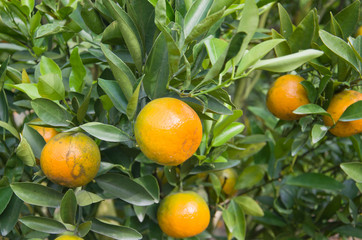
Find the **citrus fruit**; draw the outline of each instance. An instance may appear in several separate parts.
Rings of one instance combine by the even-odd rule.
[[[358,101],[362,101],[362,93],[352,90],[345,90],[341,92],[334,95],[327,109],[327,111],[331,116],[336,124],[336,125],[328,130],[334,135],[340,137],[346,137],[354,135],[362,132],[362,119],[346,122],[342,122],[338,121],[341,116],[346,109],[352,104]],[[324,116],[323,118],[326,126],[333,126],[333,122],[329,116]]]
[[[207,204],[203,198],[195,192],[188,191],[186,192],[182,192],[171,194],[165,197],[160,204],[158,209],[157,216],[158,222],[161,229],[164,233],[171,237],[178,238],[182,238],[191,237],[196,235],[202,232],[206,229],[209,224],[210,220],[210,212]]]
[[[172,98],[160,98],[151,101],[142,109],[137,117],[135,125],[135,134],[136,140],[142,152],[150,159],[161,165],[175,166],[181,164],[193,155],[201,143],[202,133],[202,125],[200,119],[194,110],[184,102],[180,100]]]
[[[362,35],[362,26],[361,26],[357,29],[356,36],[358,36]]]
[[[82,240],[84,239],[77,236],[67,235],[63,235],[58,237],[54,240]]]
[[[304,115],[297,115],[292,112],[301,106],[309,103],[307,93],[303,86],[300,82],[304,80],[301,76],[287,74],[278,78],[272,85],[267,94],[266,103],[269,110],[272,114],[280,119],[285,120],[296,120],[302,117]]]
[[[41,126],[33,125],[32,126],[31,122],[38,122],[42,120],[38,119],[34,119],[36,120],[32,120],[29,125],[30,126],[34,129],[42,136],[45,141],[46,142],[47,142],[53,137],[59,133],[55,128]]]
[[[40,163],[42,170],[49,180],[61,185],[69,187],[76,187],[85,185],[91,181],[96,175],[100,166],[100,152],[96,143],[89,137],[83,133],[60,133],[51,139],[44,147],[41,154]]]
[[[217,175],[220,181],[222,187],[222,191],[227,195],[232,195],[236,193],[236,190],[234,189],[235,183],[236,185],[237,175],[236,170],[232,168],[228,168],[221,171],[216,172]]]

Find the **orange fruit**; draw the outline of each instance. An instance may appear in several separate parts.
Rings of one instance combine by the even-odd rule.
[[[29,126],[38,131],[37,132],[44,138],[45,142],[47,142],[53,137],[59,133],[55,128],[39,126],[35,125],[31,125],[31,123],[30,122]],[[40,121],[39,117],[38,119],[32,120],[32,122],[38,122]]]
[[[228,168],[221,171],[216,172],[217,175],[220,181],[222,187],[222,191],[227,195],[232,195],[236,193],[236,189],[234,189],[234,187],[236,183],[237,178],[237,174],[236,170],[232,168]]]
[[[338,121],[341,116],[346,109],[352,104],[358,101],[362,101],[362,93],[352,90],[345,90],[341,92],[334,95],[327,109],[327,111],[331,116],[336,124],[333,128],[329,129],[332,134],[339,137],[346,137],[354,135],[362,132],[362,119],[353,121],[345,122],[340,122]],[[323,119],[326,126],[333,126],[333,122],[329,116],[324,116]]]
[[[182,192],[171,194],[165,197],[160,204],[157,213],[157,217],[159,225],[162,231],[166,234],[171,237],[178,238],[182,238],[191,237],[196,235],[202,232],[206,229],[209,224],[210,220],[210,212],[207,204],[203,198],[195,192],[188,191],[186,192]]]
[[[293,113],[294,110],[303,105],[310,103],[308,98],[307,93],[302,84],[300,84],[304,79],[300,76],[288,74],[280,77],[273,83],[267,94],[266,101],[267,107],[272,114],[280,119],[285,120],[295,120],[299,119],[304,115],[298,115]]]
[[[362,26],[361,26],[357,29],[356,36],[357,37],[359,36],[362,35]]]
[[[51,139],[44,147],[41,154],[40,163],[42,170],[49,180],[58,184],[69,187],[74,187],[83,186],[90,182],[96,175],[100,166],[100,160],[101,158],[99,149],[96,143],[89,137],[83,133],[60,133]]]
[[[63,235],[58,237],[54,240],[82,240],[84,239],[77,236],[67,235]]]
[[[193,155],[201,143],[202,133],[202,125],[200,119],[194,110],[184,102],[180,100],[172,98],[159,98],[150,102],[142,109],[137,117],[134,129],[136,140],[142,152],[150,159],[161,165],[175,166],[181,164]]]

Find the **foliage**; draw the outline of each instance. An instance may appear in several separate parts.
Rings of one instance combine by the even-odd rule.
[[[217,0],[160,1],[152,0],[45,0],[40,2],[32,0],[0,0],[0,131],[0,227],[1,235],[9,239],[54,239],[58,234],[71,233],[90,239],[166,239],[157,224],[156,213],[160,200],[170,193],[182,190],[193,190],[202,195],[208,202],[213,220],[205,232],[191,239],[205,239],[211,237],[226,239],[324,239],[337,234],[343,237],[362,237],[362,226],[360,213],[362,181],[362,139],[360,134],[345,138],[337,138],[330,134],[322,120],[333,94],[343,89],[353,89],[361,92],[362,62],[362,36],[353,36],[359,24],[360,1],[313,1],[299,1],[247,0],[243,1]],[[135,118],[146,103],[153,99],[167,96],[181,99],[192,107],[203,121],[203,139],[195,155],[183,164],[175,167],[162,167],[166,182],[155,172],[160,166],[147,159],[137,147],[133,130]],[[28,123],[36,117],[42,121],[30,124],[56,128],[60,131],[77,131],[86,133],[96,140],[102,155],[101,167],[94,181],[83,187],[69,189],[48,181],[35,161],[46,143]],[[301,75],[311,103],[298,108],[294,113],[306,115],[297,121],[280,121],[265,109],[265,94],[273,79],[288,72]],[[214,172],[234,167],[238,174],[235,195],[226,196]],[[344,121],[362,118],[361,103],[357,102],[348,108]]]

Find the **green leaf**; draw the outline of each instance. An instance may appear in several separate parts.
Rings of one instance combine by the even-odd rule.
[[[62,78],[62,74],[61,70],[57,64],[51,59],[47,57],[43,56],[41,57],[40,66],[40,71],[41,75],[54,74],[56,74],[61,80]]]
[[[41,97],[50,99],[51,100],[60,100],[64,99],[65,95],[65,91],[63,83],[61,78],[56,74],[52,73],[48,73],[39,77],[38,87],[38,91]]]
[[[215,136],[219,135],[224,129],[239,118],[243,115],[243,111],[241,110],[234,110],[232,115],[223,115],[219,118],[214,127],[213,134]]]
[[[146,206],[135,206],[134,204],[133,208],[138,220],[141,222],[143,222],[145,218],[147,210],[148,210],[148,207]]]
[[[340,191],[343,187],[343,184],[337,181],[333,178],[327,176],[323,174],[317,173],[304,173],[302,174],[297,176],[293,176],[289,178],[286,180],[286,184],[296,186],[310,188],[324,190],[336,191]]]
[[[362,102],[361,100],[352,104],[344,111],[342,115],[339,119],[338,121],[345,122],[353,121],[357,120],[362,119]]]
[[[327,32],[323,30],[320,30],[319,33],[320,37],[323,42],[327,47],[329,49],[338,56],[342,58],[344,60],[358,72],[362,71],[359,68],[358,60],[355,54],[350,46],[342,39]]]
[[[166,88],[168,83],[169,75],[169,67],[168,52],[167,43],[164,34],[160,33],[155,42],[153,46],[150,54],[146,61],[145,68],[145,74],[143,80],[144,89],[148,96],[152,99],[158,98],[164,96],[168,92]]]
[[[262,58],[275,47],[280,43],[285,41],[285,39],[273,39],[261,43],[255,46],[248,51],[243,57],[240,62],[237,70],[236,75],[237,76],[241,75],[246,69],[253,65]]]
[[[6,208],[10,201],[13,194],[13,193],[12,189],[8,186],[4,187],[1,187],[0,190],[0,216]]]
[[[32,151],[33,151],[35,158],[40,159],[41,153],[42,150],[45,144],[45,141],[43,137],[34,129],[26,124],[25,123],[23,130],[23,136],[27,141],[31,147]]]
[[[14,195],[13,195],[11,199],[6,208],[0,216],[0,230],[1,236],[5,236],[9,234],[14,228],[14,227],[18,221],[19,216],[22,208],[23,206],[23,202],[18,198]]]
[[[10,57],[10,56],[1,64],[0,71],[0,91],[2,91],[4,85],[6,73],[6,71]]]
[[[23,161],[25,165],[30,166],[32,167],[36,165],[35,157],[31,147],[30,146],[27,140],[21,134],[20,136],[20,142],[18,146],[15,151],[18,158],[22,160]]]
[[[82,123],[87,113],[88,108],[92,93],[93,86],[92,84],[88,91],[88,93],[85,97],[85,98],[79,108],[77,112],[77,119],[79,123]]]
[[[12,126],[5,122],[1,121],[0,122],[0,127],[4,128],[5,129],[10,132],[13,136],[20,140],[20,136],[16,129]]]
[[[10,185],[15,194],[21,199],[25,202],[34,205],[48,207],[55,207],[53,208],[59,207],[62,199],[62,194],[59,192],[51,188],[44,186],[40,184],[28,182],[17,182],[19,183],[14,183]]]
[[[132,95],[132,96],[129,100],[126,111],[127,116],[130,121],[134,119],[137,109],[139,97],[140,89],[142,84],[142,80],[141,80],[137,87]]]
[[[245,215],[241,207],[233,200],[229,203],[229,204],[227,209],[223,210],[223,211],[222,215],[226,226],[229,231],[232,235],[234,237],[239,240],[244,240],[245,238],[246,230],[246,226]]]
[[[99,77],[98,82],[99,85],[108,96],[111,100],[117,110],[122,113],[126,113],[127,106],[128,102],[122,90],[116,81],[106,80],[100,78]]]
[[[105,124],[98,122],[91,122],[78,126],[82,129],[91,135],[99,139],[109,142],[124,142],[129,140],[129,138],[123,131],[116,127],[112,125]]]
[[[344,37],[347,37],[352,35],[356,28],[356,26],[358,22],[359,17],[359,13],[360,1],[354,1],[354,2],[350,4],[336,15],[335,18],[338,22],[343,32]],[[328,25],[327,24],[326,29],[328,29]]]
[[[135,240],[142,239],[142,235],[137,231],[131,228],[123,226],[119,226],[115,225],[107,224],[97,220],[93,220],[92,223],[91,229],[92,231],[111,238],[114,239],[125,240],[123,239],[131,240]]]
[[[256,184],[262,180],[264,176],[265,172],[265,170],[260,166],[256,165],[252,165],[245,168],[241,173],[238,178],[234,188],[237,189],[242,189],[250,187]]]
[[[142,50],[143,48],[141,38],[137,28],[134,22],[124,10],[118,5],[114,2],[109,0],[103,0],[103,2],[112,15],[116,19],[121,23],[118,25],[122,34],[122,36],[133,59],[137,69],[140,72],[142,72],[143,58],[143,54]],[[125,93],[128,99],[129,95]]]
[[[312,138],[312,143],[314,144],[318,142],[325,136],[329,129],[330,128],[320,124],[314,124],[312,130],[311,134]]]
[[[292,112],[295,114],[299,114],[303,115],[308,114],[315,114],[327,116],[330,116],[330,114],[323,109],[323,108],[318,105],[314,104],[307,104],[302,106],[301,106],[297,108],[297,109]]]
[[[60,234],[66,231],[67,230],[65,226],[60,222],[50,218],[40,217],[30,216],[26,216],[21,218],[20,217],[19,221],[28,227],[34,230],[47,233],[54,234]]]
[[[212,65],[214,65],[225,50],[226,48],[227,50],[228,43],[224,40],[217,38],[209,38],[204,41],[204,45],[205,44],[208,54],[208,55]]]
[[[340,226],[333,230],[334,233],[338,233],[343,236],[346,236],[354,238],[362,238],[362,228],[358,227],[359,226],[346,225],[342,225],[344,226]]]
[[[98,195],[91,192],[85,191],[86,190],[83,190],[76,192],[76,197],[77,203],[78,205],[84,207],[82,206],[87,206],[104,200],[103,198]]]
[[[303,64],[315,58],[319,57],[324,54],[322,53],[324,52],[312,49],[307,49],[309,50],[303,50],[297,53],[295,53],[288,55],[271,59],[263,60],[258,61],[253,67],[253,69],[266,70],[266,71],[277,72],[286,72],[294,70]]]
[[[65,194],[62,199],[60,207],[60,214],[61,218],[64,223],[73,224],[75,224],[75,219],[77,211],[77,202],[76,197],[73,190],[71,189],[69,189]]]
[[[91,31],[97,34],[101,34],[102,33],[104,29],[104,25],[101,18],[100,17],[97,13],[91,0],[85,0],[80,2],[81,10],[81,15],[85,23]]]
[[[280,31],[283,37],[287,39],[293,32],[293,25],[288,13],[282,5],[283,4],[278,3],[278,9],[280,21]]]
[[[202,34],[206,32],[216,23],[221,19],[225,11],[225,9],[221,9],[221,10],[210,15],[205,18],[195,26],[193,28],[185,40],[185,43],[189,43],[190,42],[201,35]]]
[[[219,197],[221,193],[222,185],[221,187],[221,182],[216,174],[212,173],[208,173],[210,174],[208,175],[211,181],[213,189],[215,190],[215,192],[217,195]]]
[[[136,82],[136,79],[134,75],[127,65],[116,55],[109,49],[102,44],[101,43],[101,48],[110,66],[114,76],[122,91],[127,100],[131,98],[133,91],[133,86]]]
[[[20,91],[25,93],[26,94],[32,99],[41,98],[41,97],[38,90],[37,84],[33,83],[23,83],[19,84],[15,84],[17,85],[9,84],[4,84],[8,87],[14,88]]]
[[[358,162],[352,162],[350,163],[342,163],[341,166],[342,170],[351,178],[358,183],[362,183],[362,163]]]
[[[157,179],[153,176],[151,175],[147,175],[142,177],[134,179],[134,181],[138,183],[144,187],[148,192],[150,196],[152,196],[156,204],[157,203],[158,203],[160,199],[160,190],[159,188]]]
[[[287,41],[281,43],[275,47],[275,53],[277,57],[279,57],[291,54],[292,53],[289,45]],[[275,30],[273,28],[271,31],[273,40],[274,39],[284,39],[285,41],[285,38]]]
[[[69,122],[72,118],[70,114],[69,113],[54,102],[50,100],[42,98],[38,98],[31,101],[31,105],[35,112],[41,120],[48,124],[52,126],[68,126]]]
[[[40,25],[36,32],[36,36],[35,39],[43,38],[49,36],[50,36],[61,33],[70,32],[72,31],[64,26],[63,23],[59,22],[55,22],[53,23],[49,23],[44,25]]]
[[[91,229],[92,223],[91,221],[86,221],[88,222],[84,222],[80,224],[79,223],[78,229],[78,233],[80,237],[85,237]]]
[[[103,32],[102,37],[102,43],[110,44],[114,42],[118,42],[122,41],[122,34],[118,25],[122,23],[116,20],[109,24]]]
[[[100,176],[96,178],[96,181],[103,190],[109,194],[113,196],[121,199],[125,201],[134,205],[141,206],[145,206],[152,205],[155,201],[154,199],[144,187],[138,183],[123,175],[119,174],[112,173],[108,173]]]
[[[248,196],[239,196],[235,198],[234,197],[234,201],[243,209],[245,213],[250,215],[252,216],[256,216],[260,217],[264,216],[264,212],[263,211],[259,205],[255,200]]]
[[[83,89],[84,83],[84,78],[86,75],[86,70],[84,66],[81,58],[78,51],[78,47],[77,47],[73,49],[73,50],[70,57],[70,63],[72,67],[72,69],[71,73],[69,77],[69,86],[71,91],[75,91],[81,93]]]
[[[213,138],[212,143],[211,145],[215,147],[220,146],[224,144],[230,140],[232,138],[243,131],[245,127],[245,125],[239,122],[234,122],[225,127],[224,129],[221,133]]]
[[[198,24],[206,17],[209,10],[211,6],[213,1],[207,0],[198,0],[193,3],[191,7],[187,12],[184,21],[184,34],[186,38],[187,38],[197,24]]]

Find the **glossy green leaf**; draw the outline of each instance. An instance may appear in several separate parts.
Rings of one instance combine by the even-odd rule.
[[[137,231],[133,229],[128,227],[115,225],[107,224],[98,220],[93,220],[92,223],[91,229],[92,231],[111,238],[114,239],[125,240],[123,239],[131,240],[135,240],[142,239],[142,235]]]
[[[88,109],[92,93],[93,85],[91,85],[91,86],[88,90],[88,92],[85,98],[77,111],[76,116],[79,123],[82,123],[87,114]]]
[[[60,222],[56,220],[50,218],[31,216],[27,216],[20,218],[19,221],[28,227],[32,229],[37,231],[44,232],[52,234],[60,234],[66,231],[67,230],[65,226]]]
[[[143,55],[142,48],[143,48],[141,38],[138,30],[134,22],[124,10],[118,5],[114,2],[109,0],[103,0],[105,5],[115,19],[121,23],[118,25],[122,34],[122,36],[133,59],[137,69],[140,72],[142,72],[143,59]],[[128,100],[129,95],[126,93],[125,94]]]
[[[98,195],[91,192],[89,192],[85,190],[82,190],[75,193],[77,202],[78,205],[84,207],[82,206],[87,206],[104,200],[103,198]]]
[[[75,224],[75,220],[77,211],[77,202],[76,197],[73,190],[71,189],[69,189],[64,195],[61,202],[60,209],[60,214],[61,218],[64,223],[73,224]]]
[[[275,49],[276,56],[279,57],[291,54],[292,53],[289,45],[287,41],[283,42],[276,46]],[[285,40],[285,38],[275,30],[273,28],[271,31],[273,40],[274,39],[283,39]]]
[[[104,25],[101,18],[98,14],[93,5],[92,1],[88,0],[85,0],[80,2],[81,10],[81,15],[85,23],[91,31],[97,34],[101,34],[103,31],[105,26]]]
[[[243,115],[243,111],[241,110],[234,110],[232,115],[223,115],[219,118],[214,127],[213,134],[215,136],[219,135],[224,129],[239,118]]]
[[[22,160],[26,166],[31,166],[31,167],[36,165],[35,157],[31,147],[26,139],[21,134],[20,136],[20,142],[18,146],[15,151],[18,158]]]
[[[224,144],[230,140],[232,138],[238,134],[239,134],[244,130],[245,126],[244,124],[238,122],[234,122],[232,123],[226,127],[224,129],[219,135],[213,137],[212,146],[216,147]]]
[[[250,187],[256,184],[262,180],[264,176],[265,172],[265,170],[260,166],[256,165],[252,165],[245,168],[241,173],[238,178],[234,188],[237,189],[242,189]]]
[[[115,20],[104,29],[102,36],[102,43],[110,44],[110,43],[114,42],[118,42],[122,41],[122,34],[118,25],[121,24],[119,21]]]
[[[265,142],[259,142],[259,143],[236,145],[239,147],[243,149],[243,150],[236,149],[232,149],[228,150],[229,156],[234,159],[245,159],[259,152],[266,144]]]
[[[271,211],[265,211],[263,217],[256,217],[252,218],[254,219],[258,222],[259,222],[264,225],[268,225],[273,226],[282,227],[282,228],[287,226],[287,224],[282,220],[284,219],[279,216],[275,214],[270,212]]]
[[[70,114],[56,103],[50,100],[43,98],[39,98],[31,101],[31,105],[33,108],[35,112],[41,120],[48,124],[52,126],[68,126],[71,119],[72,118]]]
[[[164,96],[167,92],[166,85],[167,87],[169,76],[168,51],[167,44],[166,40],[163,34],[161,33],[156,40],[153,46],[150,54],[147,59],[145,66],[145,74],[143,79],[143,83],[145,91],[150,98],[153,99]]]
[[[125,201],[134,205],[141,206],[145,206],[152,205],[155,201],[154,199],[143,186],[127,177],[123,175],[119,174],[112,173],[108,173],[100,176],[96,178],[96,181],[103,190],[109,194],[113,196],[121,199]]]
[[[137,110],[139,97],[140,89],[142,84],[142,80],[141,80],[137,87],[132,95],[132,96],[129,100],[126,111],[127,116],[129,120],[133,120],[135,116]]]
[[[362,183],[362,163],[356,162],[352,162],[350,163],[342,163],[341,166],[342,170],[351,178],[358,183]]]
[[[330,114],[326,112],[323,108],[318,105],[314,104],[308,104],[301,106],[297,108],[297,109],[293,111],[293,113],[298,114],[304,115],[305,114],[315,114],[329,116]]]
[[[23,202],[18,198],[14,195],[11,198],[11,199],[6,208],[0,216],[0,230],[1,236],[5,236],[9,234],[11,232],[18,221],[19,216],[23,205]]]
[[[285,41],[285,39],[273,39],[261,43],[257,45],[252,48],[244,55],[239,64],[236,74],[236,76],[238,76],[243,73],[246,69],[253,65],[262,58],[280,43]]]
[[[51,188],[44,186],[40,184],[28,182],[17,182],[19,183],[14,183],[10,185],[15,194],[21,199],[25,202],[31,204],[39,206],[52,207],[59,207],[62,199],[62,194],[59,192]]]
[[[282,5],[283,4],[278,3],[278,9],[280,21],[280,33],[281,33],[283,37],[288,38],[293,32],[293,25],[288,13],[286,10]]]
[[[31,83],[23,83],[19,84],[15,84],[17,85],[9,84],[5,84],[6,86],[14,88],[20,91],[25,93],[26,94],[32,99],[41,98],[41,97],[38,90],[37,84]]]
[[[0,91],[2,91],[4,85],[6,73],[6,70],[9,62],[10,56],[1,64],[0,71]]]
[[[78,233],[80,237],[85,237],[91,229],[92,223],[91,221],[86,221],[88,222],[84,222],[80,224],[79,223],[78,229]]]
[[[61,78],[56,74],[52,73],[48,73],[39,77],[38,87],[38,91],[41,97],[50,99],[51,100],[61,100],[65,98],[65,91],[63,83]]]
[[[329,129],[330,128],[324,125],[318,124],[314,124],[312,130],[311,134],[312,138],[312,143],[314,144],[318,142],[325,136]]]
[[[10,201],[13,194],[13,193],[12,189],[8,186],[4,187],[1,187],[0,190],[0,216],[6,208]]]
[[[184,22],[184,34],[186,38],[192,31],[197,24],[198,24],[206,17],[209,10],[211,6],[213,1],[207,0],[198,0],[193,3],[191,7],[188,11],[185,17]]]
[[[259,205],[255,200],[248,196],[239,196],[235,198],[234,197],[234,201],[243,209],[245,213],[250,215],[253,216],[257,216],[261,217],[264,216],[264,212],[263,211]]]
[[[4,128],[5,129],[10,132],[13,136],[20,140],[20,136],[16,129],[12,126],[5,122],[1,121],[0,122],[0,127]]]
[[[55,74],[60,78],[58,79],[62,79],[62,74],[61,70],[57,64],[51,59],[47,57],[43,56],[41,57],[40,66],[40,71],[41,75],[54,74]]]
[[[82,129],[91,135],[99,139],[110,142],[122,142],[127,141],[130,139],[129,138],[123,131],[116,127],[112,125],[105,124],[98,122],[91,122],[78,126]]]
[[[295,136],[294,137],[291,149],[291,154],[292,156],[296,156],[299,152],[304,146],[307,142],[309,138],[309,134],[305,133],[301,132],[303,133],[300,133]]]
[[[43,137],[33,128],[27,124],[25,124],[23,130],[23,136],[27,141],[31,147],[32,150],[34,154],[35,158],[40,159],[41,153],[42,150],[45,144],[45,141]]]
[[[55,23],[50,23],[42,25],[40,25],[36,32],[36,39],[44,38],[45,37],[50,36],[61,33],[70,32],[70,30],[65,27],[64,27],[63,23],[59,22],[53,22]]]
[[[136,82],[136,79],[134,75],[127,65],[116,55],[109,49],[102,44],[101,47],[102,50],[105,55],[110,66],[114,76],[122,90],[123,93],[127,100],[131,98],[133,91],[133,86]]]
[[[347,225],[342,225],[333,230],[334,233],[338,233],[343,236],[346,236],[354,238],[362,238],[362,228],[357,226]]]
[[[146,206],[135,206],[134,204],[133,208],[138,220],[141,222],[143,222],[145,218],[147,210],[148,210],[148,207]]]
[[[344,60],[357,71],[362,71],[359,68],[358,60],[354,53],[352,49],[344,40],[329,33],[323,30],[322,29],[319,33],[320,37],[323,42],[327,47],[329,49],[338,56],[342,58]]]
[[[69,86],[71,91],[75,91],[81,93],[83,89],[84,83],[84,78],[86,75],[86,70],[83,64],[81,57],[80,58],[78,47],[77,47],[73,49],[73,50],[70,57],[70,63],[72,67],[72,69],[71,73],[69,77]]]
[[[234,237],[239,240],[243,240],[245,239],[246,229],[246,224],[245,215],[241,207],[233,200],[229,203],[229,204],[227,209],[223,210],[222,216],[226,226],[229,231],[232,235]]]
[[[356,28],[356,24],[358,23],[359,15],[360,1],[354,1],[354,2],[350,4],[336,15],[335,18],[338,22],[343,32],[344,37],[352,36]],[[326,29],[328,29],[328,25],[327,24]]]
[[[219,197],[221,193],[222,187],[221,182],[218,177],[215,173],[209,173],[209,175],[208,175],[211,181],[212,185],[213,188],[217,196]]]
[[[289,36],[288,41],[289,44],[293,53],[306,49],[311,48],[311,44],[315,34],[316,29],[315,22],[316,15],[314,10],[311,10],[294,30],[292,34]],[[300,40],[303,39],[302,41]]]
[[[343,184],[334,179],[334,178],[326,176],[326,175],[318,173],[304,173],[302,174],[297,176],[293,176],[289,178],[286,180],[286,184],[296,186],[310,188],[323,190],[338,191],[342,189],[343,188]]]
[[[312,82],[305,80],[301,82],[302,85],[305,89],[307,93],[308,98],[311,103],[314,103],[316,101],[317,97],[317,90],[312,83]]]
[[[339,119],[338,121],[344,122],[353,121],[357,120],[362,119],[362,102],[361,100],[352,104],[344,111],[342,115]]]
[[[160,191],[157,180],[154,176],[150,175],[147,175],[142,177],[134,179],[134,181],[138,183],[144,187],[148,192],[150,196],[152,196],[156,204],[157,203],[158,203],[160,199]]]
[[[218,59],[227,48],[228,44],[225,40],[220,39],[216,38],[205,39],[204,43],[206,47],[208,54],[210,60],[212,65],[214,65]]]
[[[210,15],[205,18],[201,21],[195,26],[193,28],[185,40],[185,43],[189,43],[191,41],[195,39],[201,35],[206,32],[216,23],[220,20],[223,15],[225,11],[225,9],[221,9],[221,10]]]
[[[99,85],[111,100],[117,110],[122,113],[126,113],[127,109],[127,106],[128,102],[122,90],[116,81],[106,80],[100,78],[99,77],[98,82]]]
[[[294,70],[303,64],[324,54],[322,53],[324,52],[312,49],[307,49],[309,50],[304,50],[300,51],[300,52],[271,59],[263,60],[258,61],[253,67],[253,69],[266,70],[266,71],[277,72],[286,72]]]

